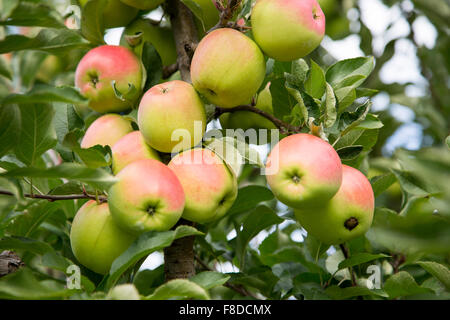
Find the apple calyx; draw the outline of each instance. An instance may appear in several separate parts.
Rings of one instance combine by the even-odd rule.
[[[345,228],[349,230],[350,231],[354,229],[359,223],[358,220],[354,217],[350,217],[350,218],[346,220],[344,224]]]

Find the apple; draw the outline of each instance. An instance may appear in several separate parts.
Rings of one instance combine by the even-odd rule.
[[[341,188],[331,200],[323,202],[320,207],[314,208],[296,209],[295,214],[296,218],[305,229],[323,243],[332,245],[335,244],[340,244],[365,234],[371,226],[374,212],[374,194],[370,183],[366,177],[358,170],[343,164],[343,174]]]
[[[268,56],[280,61],[292,61],[304,57],[315,49],[323,39],[325,31],[325,16],[316,0],[258,0],[252,10],[251,19],[252,32],[256,42],[264,52]]]
[[[223,217],[234,202],[237,196],[237,179],[222,159],[209,149],[197,148],[185,151],[177,155],[170,161],[168,165],[179,179],[183,187],[186,198],[186,202],[182,217],[187,220],[200,223],[205,223],[213,221]]]
[[[158,153],[149,146],[146,143],[142,135],[139,131],[134,131],[125,135],[112,146],[112,165],[113,173],[116,174],[121,170],[127,165],[135,161],[143,159],[151,159],[160,160]]]
[[[222,128],[227,129],[242,129],[244,130],[253,129],[257,130],[257,134],[259,129],[275,129],[276,127],[272,122],[264,117],[253,112],[247,111],[239,111],[231,113],[226,113],[222,114],[219,118]],[[264,90],[263,90],[258,94],[257,101],[255,107],[272,115],[273,115],[272,100],[271,94],[269,89],[270,83],[268,83]],[[258,144],[260,143],[264,144],[270,142],[269,140],[260,142],[258,138]],[[270,133],[267,134],[267,139],[270,139]]]
[[[95,200],[90,200],[83,205],[78,211],[72,223],[70,234],[70,240],[73,253],[79,262],[96,273],[105,274],[109,272],[112,262],[128,248],[135,239],[135,236],[124,231],[118,227],[111,217],[107,203],[97,204]]]
[[[164,67],[177,62],[177,55],[174,38],[171,29],[167,27],[162,27],[158,25],[154,25],[150,19],[138,19],[126,27],[120,40],[121,45],[133,50],[139,58],[142,54],[142,50],[144,42],[148,42],[153,45],[160,56]],[[141,37],[137,41],[132,47],[126,38],[128,36],[135,36],[142,33]]]
[[[116,176],[119,180],[110,188],[109,193],[108,202],[112,217],[117,224],[125,230],[135,234],[139,234],[148,231],[166,231],[173,227],[180,218],[184,209],[185,201],[185,196],[182,185],[174,173],[165,165],[159,161],[152,159],[141,159],[133,162],[121,170]]]
[[[91,124],[87,130],[80,144],[82,148],[89,148],[96,145],[100,145],[104,146],[108,145],[111,147],[121,138],[133,130],[132,126],[130,121],[117,114],[107,114],[98,118],[93,122]]]
[[[137,15],[139,10],[136,8],[129,6],[125,4],[119,0],[106,0],[105,7],[103,11],[103,24],[105,28],[112,28],[125,26],[131,22]],[[83,8],[89,0],[79,0],[80,6]]]
[[[153,148],[161,152],[177,152],[188,149],[198,144],[202,139],[206,126],[206,116],[203,103],[192,85],[186,82],[178,80],[173,80],[153,86],[144,95],[139,105],[138,114],[138,122],[139,128],[147,143]]]
[[[191,74],[192,82],[196,90],[204,96],[211,103],[225,108],[229,108],[249,103],[261,85],[265,75],[265,62],[263,54],[253,40],[236,30],[229,28],[221,28],[213,31],[204,37],[200,42],[193,56],[190,70]]]
[[[143,10],[150,10],[154,9],[166,0],[119,0],[126,4],[132,7],[134,7]]]
[[[288,206],[295,208],[301,208],[307,206],[315,206],[330,199],[337,193],[342,181],[342,166],[341,161],[338,155],[331,145],[323,140],[313,135],[304,133],[300,133],[286,137],[279,141],[271,151],[267,159],[266,166],[266,178],[269,185],[276,198]]]
[[[126,110],[132,107],[138,98],[142,89],[143,79],[143,70],[141,62],[135,54],[130,50],[120,46],[106,45],[102,45],[91,50],[83,57],[76,68],[75,77],[75,85],[85,97],[89,99],[89,107],[96,111],[101,113],[110,112],[118,112]],[[111,81],[115,81],[116,90],[127,96],[124,102],[115,95],[114,88]],[[134,86],[134,89],[130,89],[130,85]]]

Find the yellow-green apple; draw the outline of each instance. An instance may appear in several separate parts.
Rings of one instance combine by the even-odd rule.
[[[178,154],[170,161],[168,165],[179,179],[183,187],[186,198],[186,202],[183,214],[184,219],[200,223],[205,223],[213,221],[223,217],[234,202],[237,196],[237,179],[220,157],[210,150],[201,148],[195,148]]]
[[[366,177],[358,170],[343,164],[343,175],[341,187],[334,197],[331,200],[323,202],[320,207],[315,208],[295,209],[295,216],[302,226],[310,233],[322,242],[326,244],[340,244],[360,236],[366,233],[372,224],[374,209],[374,194],[370,183]]]
[[[104,146],[108,145],[111,147],[120,139],[127,134],[133,130],[132,126],[130,121],[121,116],[117,114],[107,114],[98,118],[93,122],[91,124],[87,130],[80,144],[82,148],[87,148],[91,147],[95,145],[100,145]]]
[[[125,28],[120,39],[120,44],[132,50],[140,57],[142,54],[142,50],[144,42],[148,42],[153,45],[160,56],[164,66],[167,66],[176,62],[177,56],[174,38],[171,28],[166,27],[162,27],[153,23],[152,20],[146,19],[137,19]],[[139,38],[132,38],[140,34]]]
[[[166,0],[119,0],[126,4],[133,7],[143,10],[150,10],[154,9]]]
[[[107,203],[97,204],[95,200],[90,200],[83,205],[78,211],[72,223],[70,234],[70,240],[73,253],[79,262],[96,273],[103,274],[107,274],[113,261],[129,247],[131,243],[135,240],[135,236],[122,230],[112,219]]]
[[[148,146],[143,137],[140,131],[134,131],[125,135],[112,146],[112,169],[114,174],[116,174],[126,166],[131,163],[138,160],[145,159],[151,159],[160,160],[158,153],[149,146]]]
[[[191,65],[191,74],[192,82],[196,90],[206,97],[208,101],[221,107],[228,108],[249,103],[261,85],[265,75],[265,63],[263,54],[253,40],[236,30],[229,28],[221,28],[213,31],[203,38],[198,45],[193,57]]]
[[[268,56],[280,61],[292,61],[304,57],[312,51],[319,45],[323,38],[325,30],[325,16],[316,0],[258,0],[252,10],[251,20],[252,32],[256,42],[264,52]]]
[[[105,7],[103,11],[103,24],[105,28],[112,28],[125,26],[133,20],[137,15],[139,10],[136,8],[127,5],[119,0],[106,0]],[[83,8],[89,0],[79,0],[80,6]]]
[[[159,161],[152,159],[145,159],[135,161],[123,168],[116,176],[119,180],[109,190],[108,204],[113,218],[116,223],[126,231],[138,234],[148,231],[166,231],[173,227],[180,218],[184,209],[185,201],[185,194],[179,180],[173,172],[164,164]]]
[[[141,93],[143,80],[143,70],[141,62],[133,52],[125,47],[109,45],[102,45],[91,50],[83,57],[76,68],[75,77],[75,84],[84,96],[89,99],[89,107],[98,112],[118,112],[126,110],[133,106]],[[125,99],[119,99],[114,91],[113,80],[117,90],[125,96]]]
[[[139,128],[147,143],[153,148],[161,152],[177,152],[188,149],[198,144],[202,139],[206,126],[206,116],[204,106],[200,98],[192,85],[186,82],[178,80],[173,80],[153,86],[144,95],[139,105],[138,114],[138,122]]]
[[[257,130],[262,129],[275,129],[276,127],[271,121],[264,117],[253,112],[247,111],[238,111],[231,113],[226,113],[222,114],[219,118],[222,128],[227,129],[242,129],[244,130],[253,129]],[[255,107],[272,115],[273,115],[272,100],[271,94],[269,89],[270,83],[268,83],[265,89],[261,91],[258,95],[257,100]],[[270,132],[267,136],[267,141],[261,141],[260,142],[258,138],[258,144],[264,144],[270,142],[268,139],[270,139]]]
[[[330,144],[312,134],[300,133],[286,137],[279,141],[271,151],[267,159],[266,166],[266,179],[272,191],[278,200],[291,207],[296,208],[301,208],[307,206],[314,206],[322,203],[332,198],[337,192],[341,184],[342,178],[342,166],[341,161],[337,153]]]

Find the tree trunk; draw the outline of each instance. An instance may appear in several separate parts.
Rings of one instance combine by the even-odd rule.
[[[166,9],[170,16],[172,28],[174,35],[178,57],[177,62],[181,75],[181,79],[187,82],[191,82],[190,75],[190,64],[193,53],[197,45],[198,41],[197,31],[194,22],[194,17],[188,8],[178,0],[168,0]],[[195,275],[193,246],[194,244],[194,236],[189,236],[174,241],[171,246],[164,249],[165,277],[166,281],[179,278],[188,278]],[[175,228],[181,224],[190,225],[193,224],[181,218]]]

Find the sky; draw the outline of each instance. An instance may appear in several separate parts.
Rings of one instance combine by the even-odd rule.
[[[373,47],[375,55],[381,55],[386,44],[393,39],[405,37],[409,34],[409,25],[401,13],[400,6],[406,10],[410,10],[413,6],[412,2],[408,0],[403,1],[398,5],[391,8],[386,6],[379,0],[360,0],[361,18],[372,33],[373,39]],[[406,94],[413,97],[424,95],[426,82],[420,73],[419,64],[413,43],[407,39],[396,40],[394,57],[381,68],[380,77],[385,84],[399,83],[403,84],[408,82],[413,83],[407,87]],[[403,123],[399,128],[389,139],[383,151],[387,155],[391,154],[398,147],[414,150],[419,148],[422,137],[422,130],[420,125],[414,121],[415,114],[408,108],[404,106],[390,103],[389,96],[385,93],[381,93],[371,99],[373,100],[372,112],[387,110],[398,120]],[[321,45],[337,60],[352,58],[364,55],[359,47],[360,39],[358,35],[353,34],[341,40],[334,41],[328,37],[324,38]],[[419,17],[412,26],[415,32],[415,40],[418,44],[431,48],[436,44],[437,32],[433,25],[424,17]],[[163,263],[163,255],[158,252],[150,255],[142,265],[141,269],[154,269]],[[109,44],[118,44],[123,28],[109,29],[104,39]],[[357,20],[359,12],[355,9],[350,9],[347,16],[352,22],[351,26],[352,30],[357,31],[359,27]],[[275,229],[263,231],[252,240],[250,246],[256,249],[266,236]],[[228,262],[217,266],[219,272],[235,272],[239,270]],[[306,234],[302,229],[292,233],[291,237],[293,241],[301,242]],[[266,146],[257,148],[264,160],[268,150]],[[156,20],[160,17],[161,12],[153,12],[150,16]],[[237,233],[233,232],[228,235],[229,240],[235,237]],[[283,224],[287,224],[291,222],[285,222],[279,227],[283,228]]]

